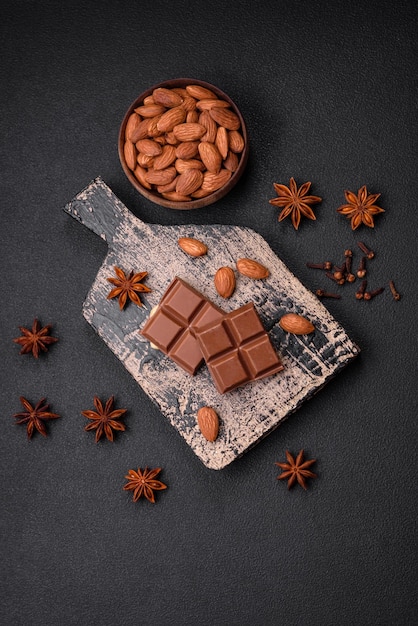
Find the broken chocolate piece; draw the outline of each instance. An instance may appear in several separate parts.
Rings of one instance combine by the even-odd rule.
[[[198,340],[209,370],[219,393],[224,393],[244,384],[253,381],[269,376],[284,369],[284,367],[275,351],[255,309],[254,304],[251,302],[215,320],[203,328],[197,329],[195,334]]]
[[[176,277],[165,292],[154,314],[149,318],[140,332],[145,337],[187,372],[194,375],[203,361],[202,351],[195,336],[196,331],[210,323],[222,318],[224,314],[222,310],[209,301],[199,292],[180,278]]]

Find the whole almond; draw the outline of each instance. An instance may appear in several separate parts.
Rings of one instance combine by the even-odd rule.
[[[176,202],[188,202],[192,199],[191,198],[190,196],[181,194],[176,191],[173,191],[169,192],[163,192],[162,195],[165,199]]]
[[[183,98],[179,94],[169,88],[155,88],[152,95],[155,103],[162,105],[168,108],[176,107],[182,104]]]
[[[207,252],[207,246],[203,242],[199,240],[194,238],[185,237],[178,239],[178,244],[181,249],[189,255],[195,257],[204,256]]]
[[[174,126],[180,124],[185,121],[186,116],[186,112],[184,108],[179,106],[170,109],[161,115],[157,123],[157,128],[161,131],[165,132],[173,130]]]
[[[202,161],[209,172],[216,174],[220,171],[221,166],[222,162],[222,157],[219,151],[216,146],[212,143],[202,141],[198,147],[199,154]]]
[[[202,170],[204,169],[204,165],[201,160],[197,159],[177,159],[174,164],[177,170],[180,174],[185,171],[189,169],[197,169]]]
[[[216,140],[215,138],[215,143],[222,157],[222,159],[226,159],[228,154],[229,145],[228,144],[228,132],[226,128],[220,125],[217,129]]]
[[[231,171],[232,172],[236,171],[238,167],[239,162],[237,154],[232,152],[233,151],[228,151],[227,157],[226,158],[223,163],[223,165],[226,169]]]
[[[199,112],[195,109],[192,110],[187,112],[186,118],[186,122],[189,123],[198,123],[199,117]]]
[[[162,147],[158,143],[151,139],[147,138],[139,140],[136,144],[136,147],[139,151],[148,156],[159,156],[162,152]]]
[[[307,334],[312,333],[315,329],[314,325],[310,321],[304,317],[300,315],[293,313],[289,313],[282,316],[279,322],[280,327],[287,332],[299,335]]]
[[[226,100],[207,98],[198,100],[196,105],[198,109],[202,111],[204,110],[208,110],[214,107],[223,108],[229,108],[231,105]]]
[[[191,142],[183,142],[177,145],[176,150],[176,154],[177,158],[182,159],[190,159],[196,156],[198,152],[198,147],[199,141],[193,141],[195,142],[189,141]]]
[[[216,138],[217,128],[218,128],[216,123],[211,117],[208,111],[205,110],[200,113],[199,118],[199,123],[206,128],[206,133],[201,137],[201,141],[207,142],[214,143]]]
[[[141,122],[141,118],[137,113],[133,112],[129,117],[125,128],[125,137],[133,143],[136,143],[136,141],[132,141],[132,136],[138,128],[138,127]]]
[[[214,279],[214,284],[217,291],[220,296],[224,298],[228,298],[231,296],[235,289],[236,282],[235,278],[235,274],[232,268],[228,267],[222,267],[217,270]]]
[[[186,89],[189,95],[199,100],[207,98],[216,99],[217,97],[210,89],[203,87],[199,85],[192,85],[194,84],[186,86]]]
[[[183,195],[188,195],[192,193],[198,189],[201,185],[203,181],[203,175],[201,171],[197,169],[187,169],[182,173],[178,176],[177,181],[176,188],[176,192]]]
[[[137,164],[136,157],[136,150],[135,146],[131,141],[127,140],[126,139],[124,146],[124,157],[127,165],[129,169],[134,170]]]
[[[155,101],[153,96],[152,94],[150,95],[145,97],[143,101],[143,105],[154,105],[155,103]]]
[[[238,270],[240,274],[244,275],[249,278],[254,279],[262,279],[267,278],[270,274],[269,270],[263,265],[256,261],[252,259],[246,258],[242,258],[237,260],[236,265]]]
[[[240,127],[240,121],[238,116],[232,111],[230,109],[213,107],[208,112],[218,125],[223,126],[229,130],[238,130]]]
[[[244,138],[238,130],[230,130],[228,136],[228,141],[230,150],[235,153],[241,153],[243,150],[245,145]]]
[[[200,139],[204,135],[206,131],[205,127],[198,123],[189,123],[185,122],[177,125],[172,129],[174,134],[179,141],[194,141]]]
[[[211,190],[205,189],[201,187],[191,194],[194,199],[198,199],[206,197],[212,194],[213,192],[213,190]]]
[[[216,174],[208,171],[204,172],[203,180],[202,185],[202,189],[212,192],[217,190],[224,186],[228,182],[231,177],[232,173],[230,170],[222,169]]]
[[[199,428],[202,434],[205,439],[211,442],[215,441],[218,435],[219,429],[219,419],[217,414],[215,410],[211,407],[206,406],[199,409],[197,415],[197,420]]]
[[[134,171],[134,174],[140,184],[147,189],[151,189],[152,188],[150,182],[149,184],[145,177],[147,170],[143,168],[139,165],[137,165]]]
[[[174,146],[168,144],[163,147],[161,155],[155,157],[154,159],[153,166],[155,170],[164,169],[172,164],[176,159],[176,150]]]
[[[158,185],[156,188],[159,194],[175,191],[178,177],[177,175],[172,181],[164,185]]]
[[[148,105],[144,105],[136,108],[134,111],[143,117],[147,118],[151,118],[161,114],[165,112],[166,108],[164,106],[157,104],[152,104]]]
[[[160,185],[168,184],[176,177],[177,173],[176,169],[173,167],[168,167],[168,168],[161,170],[150,169],[146,172],[145,177],[146,181],[151,184]]]
[[[149,118],[145,118],[140,122],[136,128],[132,133],[130,138],[133,143],[136,143],[138,140],[146,138],[148,135]]]

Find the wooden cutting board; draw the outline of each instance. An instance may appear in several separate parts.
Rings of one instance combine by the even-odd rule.
[[[83,305],[83,315],[205,465],[213,469],[222,469],[258,442],[321,388],[359,353],[359,349],[316,296],[303,286],[278,257],[260,235],[248,228],[222,225],[190,225],[164,226],[144,223],[126,208],[101,178],[97,178],[64,207],[65,211],[104,239],[108,245],[108,252]],[[218,393],[205,365],[192,377],[158,350],[152,347],[139,331],[169,285],[176,275],[186,281],[227,312],[252,301],[269,336],[285,367],[284,371],[223,394]],[[222,266],[235,267],[236,260],[243,257],[256,259],[270,270],[269,279],[256,281],[237,274],[236,290],[229,300],[222,299],[214,289],[213,278],[217,269]],[[107,300],[111,286],[107,278],[113,276],[115,264],[127,273],[148,271],[146,282],[153,292],[141,295],[143,307],[130,303],[120,312],[117,299]],[[212,406],[221,418],[219,436],[215,442],[208,442],[201,434],[195,417],[200,406]],[[279,326],[280,318],[290,311],[308,318],[316,326],[313,334],[300,336],[287,333]],[[188,256],[179,247],[177,241],[181,237],[195,237],[208,245],[208,254],[198,258]]]

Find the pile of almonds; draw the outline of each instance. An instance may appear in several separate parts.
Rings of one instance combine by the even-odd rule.
[[[233,111],[230,103],[220,98],[212,91],[200,85],[188,85],[184,88],[156,88],[129,116],[125,129],[124,157],[127,167],[131,170],[142,187],[157,193],[167,200],[185,202],[205,197],[224,186],[238,167],[245,143],[238,115]]]

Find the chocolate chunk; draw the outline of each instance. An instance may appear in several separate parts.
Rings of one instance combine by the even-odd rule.
[[[268,376],[285,369],[274,349],[254,307],[251,302],[215,320],[203,328],[197,329],[195,334],[198,340],[209,370],[219,393],[224,393],[244,384]]]
[[[203,355],[195,334],[199,329],[223,317],[224,312],[209,301],[200,293],[177,276],[169,286],[163,296],[155,313],[149,318],[140,332],[145,337],[187,372],[194,375],[203,361]]]

